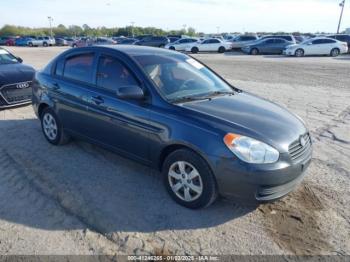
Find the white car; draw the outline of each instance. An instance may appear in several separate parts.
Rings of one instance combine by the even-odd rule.
[[[216,52],[223,53],[227,50],[233,49],[232,48],[232,44],[229,42],[223,41],[219,39],[213,38],[209,39],[206,39],[201,42],[198,42],[186,48],[186,51],[194,53],[202,52],[203,51],[207,52],[212,51]]]
[[[307,55],[329,55],[335,57],[341,54],[348,52],[348,48],[347,43],[341,42],[337,40],[325,37],[316,37],[303,42],[303,43],[288,46],[283,52],[285,55],[301,57]]]
[[[198,39],[192,38],[182,38],[172,43],[171,43],[168,44],[164,47],[171,50],[181,51],[185,51],[187,47],[191,47],[195,44],[194,43],[198,42]]]

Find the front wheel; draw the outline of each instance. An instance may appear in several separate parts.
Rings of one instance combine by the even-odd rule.
[[[29,42],[28,45],[29,47],[33,47],[33,43],[31,42]]]
[[[199,52],[199,49],[197,47],[193,47],[191,50],[191,52],[195,54]]]
[[[251,55],[258,55],[259,53],[258,49],[257,48],[253,48],[250,52]]]
[[[41,124],[43,133],[48,142],[54,145],[61,145],[65,144],[70,141],[69,140],[69,136],[65,134],[65,133],[61,124],[57,116],[54,111],[50,108],[45,108],[41,115]]]
[[[224,53],[226,51],[225,47],[221,46],[218,50],[219,53]]]
[[[337,48],[335,48],[331,50],[330,54],[332,57],[336,57],[339,56],[340,52],[341,51]]]
[[[174,46],[170,46],[169,49],[170,50],[171,50],[175,51],[176,50]]]
[[[166,159],[163,165],[162,173],[163,175],[163,180],[166,188],[171,197],[179,204],[188,208],[195,209],[207,207],[211,205],[216,199],[218,195],[216,181],[212,172],[207,162],[200,156],[192,151],[185,149],[180,149],[170,154]]]
[[[298,57],[303,57],[304,55],[304,50],[302,49],[297,49],[295,52],[295,56]]]
[[[44,47],[48,47],[48,43],[44,42],[43,45]]]

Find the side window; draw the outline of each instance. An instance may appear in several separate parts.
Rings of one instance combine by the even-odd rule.
[[[210,40],[207,40],[203,41],[203,44],[209,44],[210,42]]]
[[[323,44],[323,39],[318,39],[316,40],[315,40],[311,43],[314,44]]]
[[[323,42],[324,44],[328,44],[335,43],[335,40],[329,39],[324,39]]]
[[[63,76],[64,66],[64,60],[62,59],[60,60],[59,60],[56,62],[55,75],[59,76]]]
[[[268,39],[268,41],[267,39],[265,43],[268,44],[272,44],[276,41],[273,39]]]
[[[275,43],[281,44],[279,43],[285,43],[286,40],[282,39],[275,39]]]
[[[183,39],[179,41],[180,44],[187,43],[187,39]]]
[[[217,39],[213,39],[212,38],[211,43],[219,43],[221,42]]]
[[[66,59],[64,67],[64,77],[67,78],[84,82],[92,83],[92,75],[93,67],[94,55],[93,53],[89,53],[87,54],[82,54],[73,56]]]
[[[117,91],[117,88],[121,86],[138,85],[138,83],[132,74],[129,70],[125,65],[115,58],[108,56],[101,56],[98,63],[97,80],[97,86],[113,91]]]

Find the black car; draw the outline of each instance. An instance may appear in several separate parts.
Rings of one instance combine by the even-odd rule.
[[[137,45],[147,46],[154,47],[164,47],[170,42],[168,38],[163,36],[148,36],[150,37],[145,37],[140,40],[134,44]]]
[[[242,48],[242,52],[253,55],[264,54],[282,54],[284,49],[288,46],[293,44],[293,43],[281,38],[266,38],[268,39],[263,39],[255,42]]]
[[[0,109],[18,105],[27,104],[31,102],[32,89],[31,90],[32,80],[36,71],[32,67],[21,64],[23,59],[16,57],[6,50],[0,47]]]
[[[350,35],[348,34],[336,34],[338,35],[334,35],[326,36],[337,40],[338,40],[342,42],[346,42],[348,45],[349,51],[350,53]]]
[[[61,54],[48,64],[44,70],[37,73],[33,88],[33,108],[40,120],[44,136],[51,144],[58,145],[68,142],[70,137],[81,138],[97,144],[137,161],[161,170],[165,186],[173,199],[184,206],[191,208],[205,207],[213,203],[219,194],[232,198],[263,202],[281,198],[292,190],[300,183],[311,160],[312,148],[310,135],[302,120],[282,107],[232,86],[217,74],[198,61],[184,54],[163,49],[146,47],[119,45],[111,47],[103,46],[72,49]]]

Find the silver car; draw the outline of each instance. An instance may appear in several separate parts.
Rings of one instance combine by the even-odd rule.
[[[251,35],[241,35],[237,37],[230,41],[232,44],[232,49],[240,49],[245,46],[250,44],[258,40],[259,38],[257,36]]]

